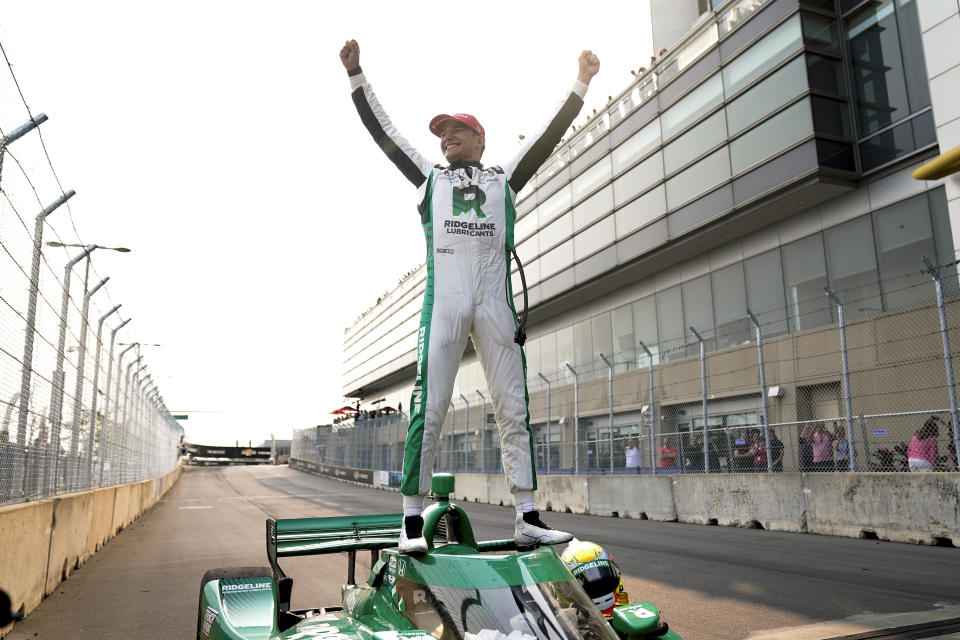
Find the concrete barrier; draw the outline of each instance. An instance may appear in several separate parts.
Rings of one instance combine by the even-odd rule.
[[[15,609],[23,605],[26,612],[35,609],[43,599],[46,584],[51,535],[54,518],[54,500],[44,500],[39,502],[7,506],[0,509],[0,541],[0,565],[3,569],[0,581],[0,587],[7,591]],[[0,628],[0,638],[13,627]]]
[[[64,495],[28,503],[0,507],[0,568],[0,587],[8,592],[15,609],[23,605],[25,613],[31,612],[64,580],[115,535],[159,500],[179,478],[180,471],[178,467],[163,476],[142,482]],[[0,638],[4,637],[14,626],[0,627]]]
[[[663,521],[677,521],[677,513],[673,498],[673,479],[669,476],[599,476],[588,480],[588,507],[591,514]]]
[[[807,529],[812,533],[856,537],[860,535],[901,542],[936,544],[948,540],[960,547],[960,473],[835,473],[831,474],[806,474],[804,487],[807,507]]]
[[[761,525],[767,529],[798,532],[804,531],[804,506],[802,486],[802,474],[792,473],[775,474],[729,474],[685,475],[673,477],[673,498],[678,521],[700,524],[717,524],[727,526],[752,526]]]

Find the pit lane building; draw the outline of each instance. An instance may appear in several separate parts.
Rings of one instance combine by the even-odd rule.
[[[960,22],[956,2],[905,0],[714,0],[687,33],[608,105],[570,134],[518,198],[515,242],[526,273],[530,310],[526,350],[532,422],[538,445],[546,444],[549,419],[553,466],[568,464],[576,411],[582,440],[602,440],[637,433],[655,423],[660,434],[702,427],[699,344],[690,327],[703,337],[710,375],[708,411],[711,426],[757,425],[763,395],[769,396],[771,424],[844,414],[836,308],[823,290],[827,284],[847,302],[846,319],[861,334],[916,337],[910,344],[875,340],[871,364],[863,364],[855,380],[857,415],[949,406],[941,383],[910,385],[937,368],[944,377],[933,286],[920,258],[952,264],[960,228],[960,180],[916,181],[910,174],[920,165],[960,144]],[[343,395],[407,408],[414,375],[417,330],[426,273],[423,266],[412,272],[344,332]],[[477,466],[475,437],[483,429],[486,468],[499,459],[489,396],[477,357],[469,347],[460,368],[448,422],[453,422],[463,467]],[[759,320],[768,352],[767,389],[757,387],[757,352],[748,307]],[[393,459],[366,462],[374,468],[397,468],[400,446],[384,450]],[[518,310],[523,307],[519,274],[512,280]],[[573,406],[574,371],[579,388],[579,408]],[[908,387],[915,390],[908,400],[895,392]],[[947,279],[947,294],[957,293],[954,279]],[[613,364],[613,383],[601,355]],[[600,456],[587,444],[582,456]],[[653,364],[653,404],[648,373]]]

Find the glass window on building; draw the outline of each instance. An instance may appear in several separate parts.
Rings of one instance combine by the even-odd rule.
[[[555,332],[550,332],[538,338],[541,358],[540,368],[536,373],[542,372],[549,379],[553,380],[558,367],[557,348],[557,337]],[[533,372],[531,369],[527,372]]]
[[[840,46],[836,22],[834,18],[812,13],[802,13],[802,20],[805,42],[807,46],[829,52],[839,52]]]
[[[536,232],[539,227],[538,216],[538,212],[535,210],[515,222],[514,233],[515,243],[519,243]]]
[[[723,97],[723,89],[720,74],[715,74],[701,83],[698,87],[689,93],[661,114],[662,135],[664,139],[669,138],[678,133],[715,107],[722,103]]]
[[[634,332],[632,306],[628,304],[615,309],[611,312],[613,352],[616,358],[615,372],[623,372],[637,368],[636,363],[636,355],[634,351]]]
[[[750,258],[744,261],[744,270],[747,298],[747,306],[759,319],[763,336],[773,336],[787,333],[786,310],[784,292],[784,283],[781,265],[780,249],[774,249],[767,252]]]
[[[779,153],[813,133],[813,125],[810,105],[806,97],[788,107],[776,115],[749,130],[749,131],[730,143],[731,165],[734,175],[770,157]]]
[[[846,35],[849,42],[853,86],[855,91],[859,137],[865,137],[928,105],[930,101],[918,22],[914,0],[883,0],[868,3],[846,19]],[[905,27],[911,33],[901,33]],[[907,75],[915,76],[908,82]]]
[[[541,277],[545,279],[566,268],[572,264],[574,259],[573,246],[573,241],[572,239],[565,242],[547,253],[540,259],[541,267]]]
[[[660,357],[664,361],[680,359],[686,356],[685,346],[687,330],[683,317],[683,306],[680,286],[676,286],[664,291],[658,292],[655,296],[658,332],[659,336]]]
[[[827,325],[832,322],[829,300],[825,293],[824,287],[827,283],[825,259],[821,234],[818,233],[785,245],[781,249],[785,290],[791,331],[799,331]]]
[[[661,153],[656,153],[614,181],[614,200],[617,207],[621,206],[626,202],[662,179],[664,175]]]
[[[750,339],[750,326],[746,313],[747,305],[743,263],[737,263],[715,271],[711,274],[717,348],[720,349],[743,344]]]
[[[668,209],[674,209],[702,194],[728,179],[730,175],[730,154],[724,146],[665,182]]]
[[[565,240],[571,236],[573,232],[573,216],[572,212],[568,212],[540,230],[539,234],[539,240],[541,251],[547,251]]]
[[[581,172],[579,176],[574,179],[571,184],[573,201],[578,201],[593,191],[603,183],[610,179],[611,175],[611,165],[609,155],[604,155],[595,164]]]
[[[725,107],[730,136],[734,135],[747,128],[758,120],[779,108],[786,102],[804,92],[808,87],[804,67],[807,63],[802,56],[796,58]]]
[[[810,88],[839,95],[846,95],[841,62],[835,59],[810,53],[806,54],[807,76]]]
[[[727,135],[725,113],[721,110],[700,123],[665,147],[663,151],[664,164],[666,173],[673,173],[706,151],[724,142]]]
[[[715,350],[714,323],[710,276],[706,275],[682,283],[681,288],[685,326],[692,326],[704,337],[706,350],[710,351]],[[687,355],[699,355],[699,343],[692,338],[687,347]]]
[[[556,331],[557,341],[557,368],[561,376],[565,376],[567,372],[564,366],[565,361],[575,367],[576,360],[575,356],[574,335],[574,329],[572,325]]]
[[[541,352],[542,338],[528,339],[523,347],[528,377],[536,377],[537,372],[543,371],[541,363]]]
[[[571,193],[569,185],[563,187],[538,207],[538,212],[540,225],[544,225],[571,207]]]
[[[612,151],[613,170],[618,173],[655,149],[660,145],[661,137],[660,123],[659,119],[655,119],[637,132]]]
[[[591,320],[591,327],[593,339],[593,346],[595,354],[603,354],[612,362],[614,362],[614,351],[611,322],[611,315],[608,311],[594,316]]]
[[[657,325],[657,313],[655,296],[649,296],[634,302],[632,306],[634,326],[634,343],[639,348],[642,341],[654,356],[654,366],[659,362],[659,335]],[[639,366],[647,366],[648,355],[640,347],[637,352],[638,365],[642,357],[644,363]]]
[[[828,272],[830,276],[830,285],[844,304],[845,318],[851,320],[875,315],[882,311],[874,242],[870,216],[862,216],[853,220],[824,231]]]
[[[597,365],[593,346],[591,326],[591,322],[589,319],[577,323],[573,326],[574,338],[574,359],[571,363],[580,375],[586,372],[592,372]]]
[[[879,267],[885,305],[887,309],[905,308],[928,302],[933,296],[933,284],[928,274],[922,272],[923,266],[922,258],[927,255],[932,261],[936,254],[927,195],[923,194],[873,212],[874,225],[876,229]]]
[[[723,69],[724,94],[728,97],[743,89],[781,61],[785,60],[793,53],[801,48],[803,39],[798,15],[789,19],[739,55]]]

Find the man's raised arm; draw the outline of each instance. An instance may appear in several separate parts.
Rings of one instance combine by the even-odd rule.
[[[599,71],[599,59],[592,51],[586,50],[579,55],[579,74],[570,93],[560,105],[554,115],[536,136],[532,136],[515,159],[504,167],[511,189],[515,192],[519,192],[548,158],[582,108],[583,100],[592,77]]]
[[[433,164],[416,151],[405,138],[401,136],[385,113],[364,75],[360,66],[359,47],[356,40],[348,40],[340,51],[340,58],[350,78],[352,98],[362,121],[374,140],[387,156],[411,183],[418,188],[426,181]]]

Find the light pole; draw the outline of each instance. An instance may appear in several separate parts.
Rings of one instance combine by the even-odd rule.
[[[104,413],[103,424],[101,429],[99,455],[100,463],[100,467],[98,484],[102,487],[103,481],[103,473],[106,454],[106,441],[105,437],[111,422],[109,419],[110,399],[113,369],[115,339],[118,331],[131,322],[132,318],[129,318],[111,331],[110,345],[107,372],[107,377],[103,415]]]
[[[19,405],[17,439],[18,449],[23,452],[22,462],[15,466],[14,488],[23,487],[22,476],[26,464],[27,426],[29,413],[33,347],[36,321],[36,309],[39,290],[39,277],[42,242],[43,224],[46,218],[75,194],[75,190],[70,190],[48,206],[36,216],[33,240],[33,250],[29,291],[28,298],[20,396]],[[7,141],[2,145],[5,149]]]
[[[86,467],[85,482],[88,487],[92,487],[93,473],[93,447],[97,423],[97,414],[98,392],[100,360],[102,348],[102,334],[103,324],[109,316],[118,311],[121,305],[117,304],[109,311],[99,318],[98,322],[94,368],[93,389],[93,394],[91,402],[91,426],[89,430],[86,453],[87,464]],[[101,425],[101,434],[105,425]]]
[[[89,307],[92,296],[105,285],[109,277],[103,279],[89,291],[85,291],[81,314],[82,316],[78,355],[72,426],[73,434],[71,438],[70,461],[72,468],[70,475],[70,488],[75,489],[79,480],[79,462],[78,458],[80,430],[82,418],[82,393],[85,370],[86,340],[89,321]],[[88,450],[88,454],[92,453],[92,433],[95,426],[95,416],[91,414],[91,434],[89,438],[91,445]],[[89,260],[86,265],[89,267]],[[93,393],[96,395],[96,388]]]

